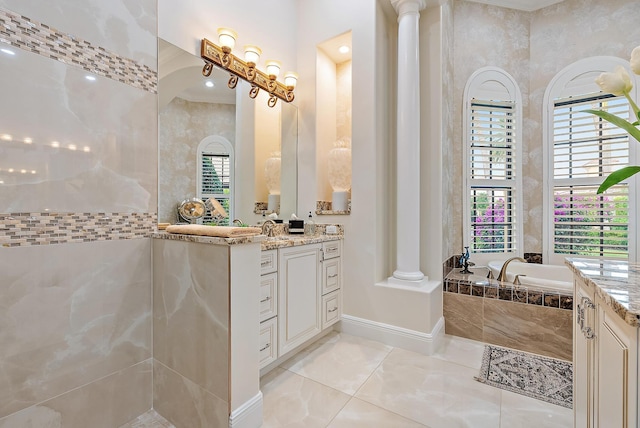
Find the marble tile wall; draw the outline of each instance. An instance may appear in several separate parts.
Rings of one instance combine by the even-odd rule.
[[[0,427],[85,426],[109,428],[122,425],[151,407],[151,326],[151,235],[157,214],[157,0],[64,0],[53,2],[26,2],[18,0],[0,0],[0,93],[6,102],[0,103],[0,271]]]
[[[113,412],[136,417],[120,407],[116,395],[124,394],[133,379],[115,375],[151,358],[151,273],[150,268],[151,246],[149,238],[68,245],[31,246],[1,249],[0,318],[0,426],[26,426],[10,424],[12,414],[22,410],[22,418],[39,417],[45,407],[55,412],[73,412],[72,402],[79,398],[74,390],[81,387],[86,391],[101,390],[101,385],[90,386],[103,377],[115,376],[99,400],[105,407],[98,413],[106,417]],[[137,390],[137,410],[146,411],[143,407],[150,404],[150,390],[143,388]],[[87,392],[81,399],[87,400],[91,395]],[[85,403],[87,408],[98,405]],[[54,397],[56,402],[46,403]]]
[[[208,245],[163,239],[153,239],[153,319],[154,391],[154,408],[175,426],[221,426],[228,421],[229,409],[229,279],[229,248],[225,246]]]

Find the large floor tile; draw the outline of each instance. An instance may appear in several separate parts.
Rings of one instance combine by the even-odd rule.
[[[340,333],[332,333],[299,353],[281,366],[286,369],[336,389],[350,395],[354,394],[373,372],[393,348],[378,342]]]
[[[446,361],[399,349],[394,349],[356,394],[358,398],[433,428],[453,428],[457,427],[494,428],[499,427],[501,391],[475,381],[477,370]]]
[[[507,391],[502,391],[501,418],[501,427],[538,428],[568,428],[573,427],[573,410]]]
[[[276,368],[261,379],[261,389],[263,393],[264,407],[262,428],[292,428],[296,427],[305,428],[325,428],[334,417],[344,406],[349,400],[350,396],[292,372],[280,368]]]
[[[440,344],[433,357],[459,364],[471,368],[479,370],[481,366],[485,347],[485,343],[469,339],[448,335],[444,335]]]
[[[425,428],[425,425],[423,425],[363,401],[353,397],[334,419],[327,428],[369,428],[373,427],[380,428]]]

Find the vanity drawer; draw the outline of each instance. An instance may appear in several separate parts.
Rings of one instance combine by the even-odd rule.
[[[331,241],[323,243],[323,260],[331,259],[336,257],[340,257],[341,253],[341,241]]]
[[[262,275],[273,272],[277,271],[277,249],[261,251],[261,261],[260,274]]]
[[[260,369],[266,366],[277,359],[277,317],[275,317],[261,323],[260,324],[259,347],[259,353]]]
[[[341,314],[341,298],[340,291],[338,290],[326,295],[322,297],[322,330],[334,324],[340,320]]]
[[[341,258],[335,258],[331,259],[322,261],[322,296],[330,292],[337,290],[341,287]]]
[[[277,315],[277,272],[273,272],[273,273],[262,275],[260,282],[260,322],[264,321]]]

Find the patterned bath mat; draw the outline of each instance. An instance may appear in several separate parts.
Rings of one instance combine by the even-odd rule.
[[[479,376],[475,378],[480,382],[499,388],[572,409],[572,390],[573,372],[572,363],[551,358],[486,344]]]

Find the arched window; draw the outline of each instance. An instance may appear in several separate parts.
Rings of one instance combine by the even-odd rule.
[[[522,104],[520,91],[514,79],[505,71],[495,67],[484,67],[472,74],[467,83],[464,93],[465,106],[464,111],[464,137],[463,162],[466,194],[463,205],[464,217],[464,243],[473,253],[522,253],[522,197],[521,140]]]
[[[234,173],[234,154],[232,144],[226,139],[219,136],[208,136],[199,143],[197,151],[197,165],[198,169],[197,174],[197,197],[206,202],[209,198],[216,198],[227,212],[228,217],[216,223],[219,225],[228,225],[233,217]],[[214,221],[209,211],[200,221],[205,224]]]
[[[597,188],[611,172],[630,164],[635,164],[636,150],[635,145],[630,146],[629,134],[594,115],[583,112],[587,109],[601,109],[627,119],[632,117],[633,113],[624,97],[603,93],[595,82],[595,78],[601,73],[611,71],[620,65],[628,69],[628,61],[615,57],[591,57],[571,64],[552,79],[545,93],[543,104],[544,193],[543,207],[544,259],[552,263],[562,263],[566,256],[604,257],[636,260],[635,240],[635,188],[630,180],[617,185],[600,195],[596,195]]]

